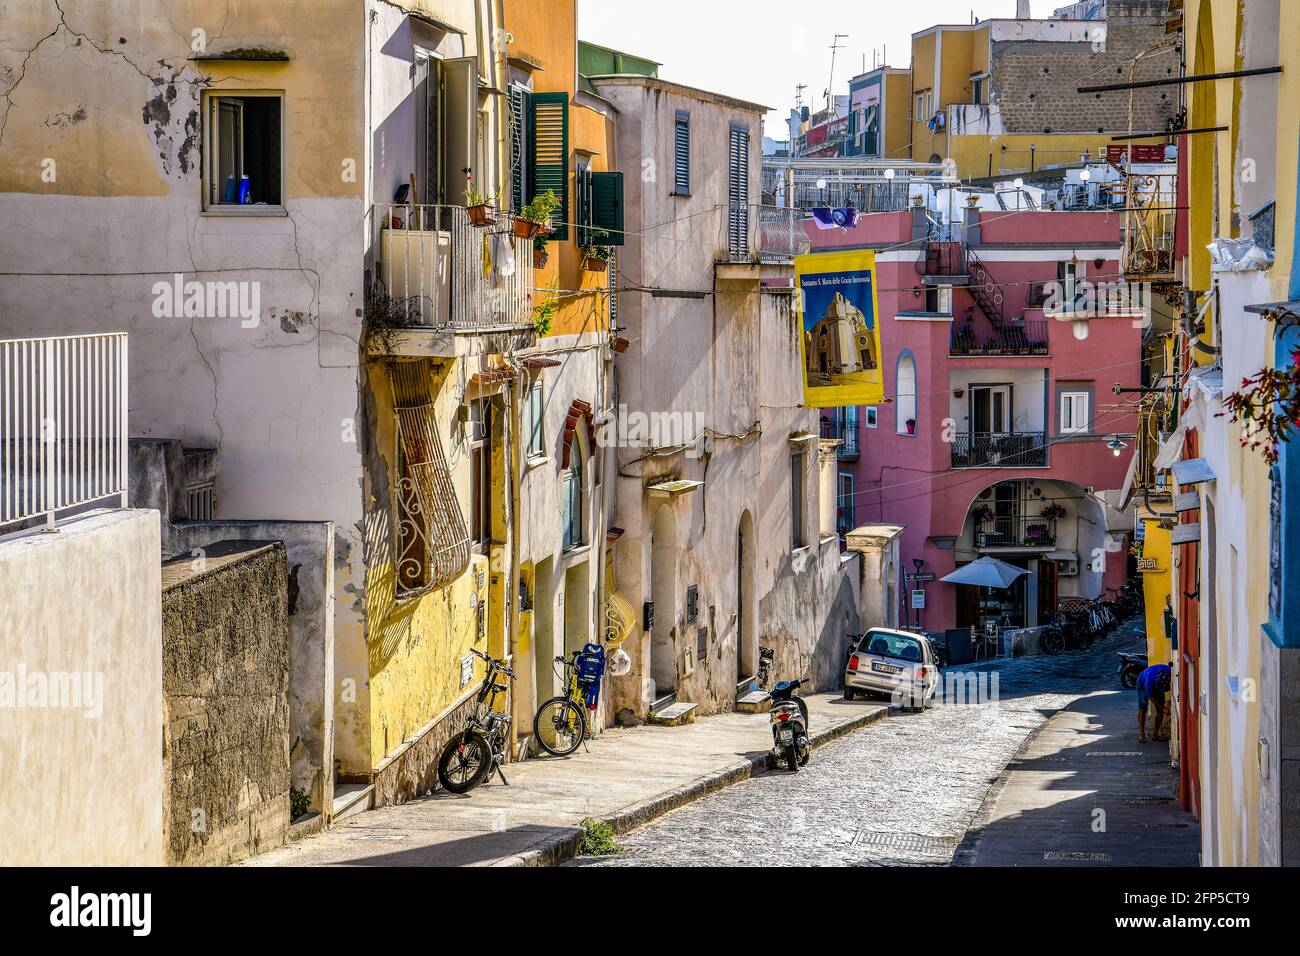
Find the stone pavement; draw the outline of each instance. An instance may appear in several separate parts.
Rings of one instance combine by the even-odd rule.
[[[683,804],[763,770],[771,741],[767,714],[726,713],[679,727],[612,728],[566,759],[531,759],[504,767],[509,788],[496,778],[463,797],[439,791],[408,803],[366,812],[327,832],[248,860],[246,866],[370,865],[379,866],[548,865],[575,855],[580,838],[578,822],[586,816],[612,823],[617,833],[629,830]],[[837,694],[809,695],[810,718],[815,746],[860,728],[885,715],[885,703],[846,702]]]
[[[1199,866],[1200,834],[1196,820],[1176,804],[1167,743],[1137,742],[1135,692],[1107,690],[1083,696],[1051,719],[1026,745],[992,790],[955,859],[960,866]]]

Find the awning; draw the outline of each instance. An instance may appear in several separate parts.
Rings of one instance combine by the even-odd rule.
[[[1078,553],[1074,551],[1058,550],[1047,553],[1045,558],[1055,561],[1077,561],[1079,558]]]
[[[984,556],[954,571],[941,579],[944,582],[1004,589],[1009,587],[1022,576],[1027,575],[1028,571],[989,556]]]
[[[1216,480],[1216,475],[1206,459],[1202,458],[1175,461],[1172,466],[1175,481],[1181,485],[1193,485]]]
[[[703,485],[703,481],[683,479],[656,482],[646,487],[647,494],[675,497],[695,490]]]

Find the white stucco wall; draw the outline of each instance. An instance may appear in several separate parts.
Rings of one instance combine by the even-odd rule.
[[[0,625],[0,865],[122,866],[163,864],[162,667],[160,532],[158,512],[150,510],[97,511],[64,522],[57,533],[29,532],[0,539],[0,593],[5,596]],[[64,675],[76,681],[65,695],[34,696],[41,686],[55,687]]]

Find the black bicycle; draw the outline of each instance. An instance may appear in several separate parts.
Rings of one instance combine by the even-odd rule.
[[[575,652],[571,658],[556,656],[553,661],[563,668],[562,678],[566,693],[546,700],[539,708],[534,719],[534,735],[540,747],[552,756],[563,757],[573,753],[589,734],[585,708],[582,704],[583,693],[579,678],[577,660],[580,652]]]
[[[450,793],[463,794],[477,787],[494,771],[501,777],[502,783],[509,785],[500,767],[505,756],[511,719],[510,714],[495,712],[496,695],[508,691],[508,685],[498,681],[498,675],[514,680],[515,675],[505,663],[471,648],[471,653],[483,660],[487,666],[484,679],[475,700],[475,709],[462,730],[451,737],[443,749],[438,764],[438,775],[441,785]]]

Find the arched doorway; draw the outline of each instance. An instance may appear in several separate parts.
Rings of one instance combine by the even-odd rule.
[[[651,699],[676,691],[677,669],[675,640],[677,581],[677,552],[675,516],[670,506],[663,503],[656,512],[653,521],[651,543],[651,597],[654,607],[654,623],[652,629],[648,675],[655,684]]]
[[[757,607],[756,564],[755,560],[756,546],[752,514],[747,509],[741,516],[737,533],[736,586],[737,684],[757,674]]]

